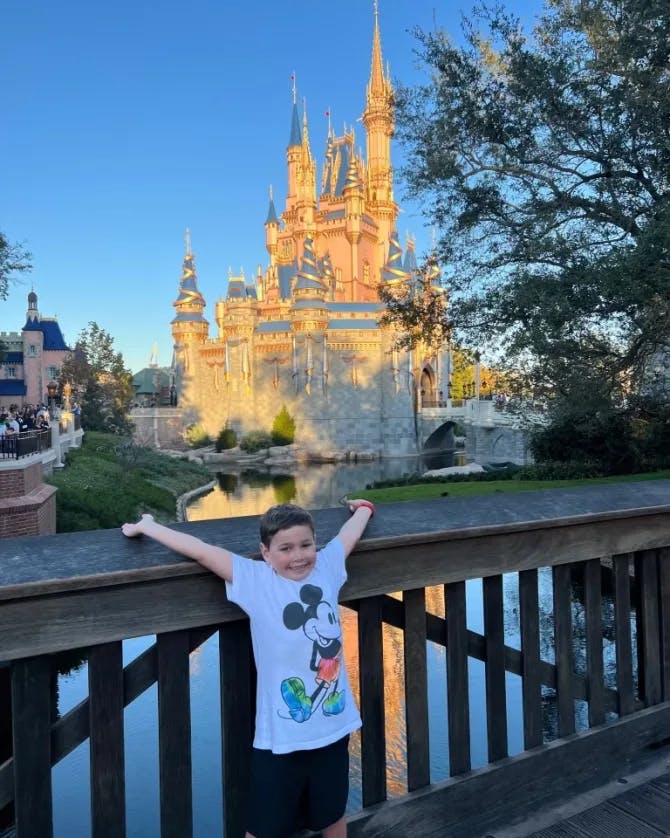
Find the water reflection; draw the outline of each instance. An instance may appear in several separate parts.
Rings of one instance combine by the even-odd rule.
[[[352,464],[297,465],[290,468],[231,468],[216,474],[217,485],[211,492],[192,501],[187,508],[187,519],[191,521],[263,514],[272,505],[291,502],[313,509],[336,506],[343,495],[364,490],[366,486],[376,481],[409,476],[434,468],[439,468],[465,463],[465,454],[460,451],[442,451],[414,458],[385,459],[372,462]]]

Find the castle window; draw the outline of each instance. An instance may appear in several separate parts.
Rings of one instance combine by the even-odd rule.
[[[363,282],[366,286],[370,284],[370,266],[368,261],[364,259],[363,266]]]
[[[28,355],[33,356],[37,355],[36,354],[36,345],[32,344],[30,344],[28,348]]]
[[[16,377],[16,368],[14,367],[6,367],[6,378],[11,379],[15,379]]]
[[[50,379],[55,379],[58,377],[59,373],[59,369],[56,367],[47,367],[47,377]]]

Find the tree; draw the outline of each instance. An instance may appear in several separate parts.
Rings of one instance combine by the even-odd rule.
[[[0,299],[7,300],[10,277],[14,273],[31,271],[32,267],[30,260],[31,256],[23,247],[15,243],[11,243],[1,231],[0,234]]]
[[[128,417],[133,396],[132,373],[125,366],[121,352],[115,351],[113,338],[95,322],[91,321],[86,329],[81,331],[72,354],[63,364],[60,375],[61,386],[68,381],[82,406],[82,424],[85,429],[121,433],[128,433],[132,427]]]
[[[520,366],[533,386],[568,393],[585,375],[607,384],[615,399],[639,382],[652,355],[668,343],[670,332],[670,11],[665,0],[551,0],[531,34],[500,7],[480,11],[464,22],[465,46],[457,46],[441,32],[418,33],[422,59],[431,79],[423,88],[398,90],[398,131],[410,154],[405,173],[410,191],[425,202],[426,214],[439,231],[439,261],[449,266],[450,316],[470,345],[503,344],[510,362]]]

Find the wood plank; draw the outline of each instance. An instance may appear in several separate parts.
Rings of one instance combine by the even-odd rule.
[[[189,647],[189,636],[187,630],[157,635],[158,687],[158,711],[161,838],[191,838],[193,826],[192,819],[192,782]]]
[[[501,823],[519,822],[528,811],[535,812],[558,805],[578,793],[584,793],[612,781],[620,776],[621,766],[642,750],[667,735],[670,724],[670,703],[664,703],[644,710],[616,721],[534,749],[474,771],[463,777],[456,777],[388,802],[374,811],[351,816],[348,828],[348,837],[381,836],[392,838],[420,835],[424,838],[443,838],[447,835],[460,836],[481,836],[494,833]]]
[[[91,817],[93,838],[124,838],[126,833],[125,802],[124,723],[122,645],[120,641],[93,647],[90,651],[88,665],[91,786]]]
[[[520,628],[522,656],[522,692],[524,747],[528,749],[541,745],[543,741],[541,676],[540,669],[540,644],[538,582],[537,570],[529,570],[518,573],[519,586]]]
[[[648,783],[643,784],[610,800],[612,805],[626,812],[632,816],[660,830],[665,834],[670,823],[670,796]]]
[[[421,588],[403,592],[404,626],[403,638],[405,685],[405,712],[407,736],[407,773],[408,789],[412,791],[430,783],[428,690],[426,635],[426,607],[425,590]]]
[[[574,561],[640,549],[661,547],[670,545],[670,513],[623,510],[615,517],[611,513],[547,521],[535,521],[389,538],[370,539],[361,543],[349,561],[349,579],[342,592],[342,599],[356,598]],[[140,575],[131,571],[101,575],[105,587],[95,588],[97,577],[86,579],[86,590],[76,587],[84,583],[80,577],[0,588],[0,661],[130,637],[219,623],[242,618],[241,611],[226,601],[222,580],[182,562],[150,570],[158,578],[148,577],[146,568]],[[113,552],[124,543],[116,533],[108,548]],[[118,555],[128,558],[127,545],[118,548]],[[417,560],[407,562],[408,549]]]
[[[503,584],[502,576],[498,575],[483,579],[483,602],[484,632],[486,643],[486,660],[485,667],[488,759],[493,762],[508,756],[506,681],[504,645],[504,617]]]
[[[11,676],[13,741],[15,757],[13,761],[15,790],[14,795],[16,831],[19,838],[49,838],[53,835],[50,736],[51,712],[51,671],[49,658],[37,657],[13,662]]]
[[[358,615],[358,636],[361,715],[365,720],[361,733],[362,795],[363,806],[369,806],[386,800],[386,757],[385,710],[381,597],[373,597],[361,600]]]
[[[575,720],[573,684],[574,662],[572,643],[571,568],[567,565],[561,565],[552,569],[553,589],[554,627],[557,684],[558,736],[562,738],[575,732]]]
[[[584,564],[584,597],[585,615],[588,698],[588,714],[589,726],[593,727],[605,723],[604,692],[603,626],[602,615],[602,593],[601,565],[599,559],[594,559]]]
[[[222,780],[225,835],[235,836],[244,834],[246,827],[248,793],[255,712],[255,697],[251,642],[248,622],[235,622],[223,626],[219,633],[219,651],[222,743]]]
[[[661,645],[662,691],[662,697],[664,701],[670,700],[670,546],[659,550],[658,556],[659,568],[659,586],[660,608],[659,612]]]
[[[644,551],[635,555],[635,569],[639,587],[639,614],[637,643],[638,647],[638,663],[641,681],[639,688],[641,696],[646,705],[658,704],[662,699],[659,618],[658,559],[656,551]]]
[[[140,583],[135,585],[105,587],[98,590],[79,591],[67,596],[50,596],[0,603],[0,661],[22,657],[27,649],[34,648],[36,653],[49,653],[132,637],[149,635],[185,628],[196,628],[246,618],[240,609],[226,600],[224,582],[211,574]]]
[[[588,838],[665,838],[667,833],[656,829],[613,805],[609,802],[605,802],[571,819],[571,823],[576,823]]]
[[[615,639],[617,686],[619,701],[618,713],[622,716],[632,713],[634,709],[634,685],[631,630],[630,554],[616,555],[613,559],[615,590],[614,610],[615,622]]]
[[[467,619],[465,582],[458,582],[445,586],[445,608],[447,627],[446,663],[447,667],[447,698],[449,753],[449,771],[451,776],[467,772],[471,766],[470,741],[469,686],[467,650]]]

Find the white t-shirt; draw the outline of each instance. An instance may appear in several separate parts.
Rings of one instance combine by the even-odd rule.
[[[361,719],[350,689],[343,656],[338,594],[346,579],[344,547],[337,537],[317,553],[316,565],[307,578],[297,581],[281,577],[266,561],[256,561],[233,555],[233,582],[225,584],[229,600],[236,603],[249,615],[253,647],[257,670],[257,702],[254,747],[279,754],[317,748],[333,743],[361,726]]]

